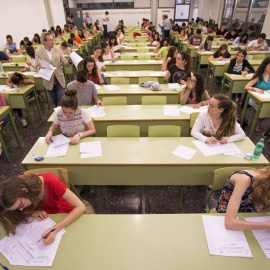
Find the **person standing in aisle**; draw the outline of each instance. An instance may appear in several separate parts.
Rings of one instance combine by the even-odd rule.
[[[164,29],[164,35],[165,39],[167,36],[168,38],[170,34],[170,30],[172,27],[170,20],[168,19],[168,15],[166,14],[162,16],[162,20],[163,19],[162,25],[159,24],[160,27]]]
[[[109,13],[107,10],[104,14],[102,20],[103,18],[103,23],[104,35],[105,39],[108,35],[108,30],[107,26],[109,19],[109,15],[108,17]]]

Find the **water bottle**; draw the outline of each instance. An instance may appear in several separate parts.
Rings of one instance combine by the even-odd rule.
[[[261,138],[260,141],[258,141],[254,150],[254,152],[252,156],[253,158],[258,159],[259,159],[260,156],[263,150],[264,144],[264,139]]]

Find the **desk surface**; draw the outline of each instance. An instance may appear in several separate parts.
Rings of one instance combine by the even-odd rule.
[[[10,107],[11,106],[0,106],[0,115],[1,115],[7,111]]]
[[[34,84],[27,84],[23,85],[20,89],[10,91],[2,90],[1,91],[2,94],[5,95],[23,95],[35,86]]]
[[[237,75],[226,73],[223,74],[227,77],[225,78],[228,78],[233,81],[247,81],[251,80],[252,76],[247,76]]]
[[[254,66],[259,66],[262,62],[264,60],[260,59],[256,60],[251,59],[250,61],[249,59],[249,63]],[[208,62],[215,66],[224,66],[225,64],[225,63],[214,60],[212,60]],[[228,63],[230,63],[230,60],[225,61]]]
[[[162,215],[84,215],[66,228],[66,232],[63,236],[52,267],[50,269],[56,269],[73,270],[75,269],[86,270],[92,269],[97,270],[118,270],[122,269],[135,270],[173,270],[180,269],[199,270],[217,269],[221,270],[236,269],[242,270],[269,269],[270,265],[270,261],[266,257],[251,231],[244,232],[254,258],[246,258],[215,256],[209,254],[202,218],[202,214],[172,214],[166,215]],[[242,221],[245,217],[264,216],[268,216],[270,213],[246,213],[237,215]],[[1,263],[13,270],[29,269],[28,267],[16,266],[10,267],[6,259],[0,254]],[[49,215],[55,222],[59,222],[64,216],[63,214]],[[31,269],[36,270],[44,269],[44,267],[31,267]],[[1,237],[5,235],[1,227]]]
[[[259,96],[255,94],[256,93],[252,91],[248,91],[250,95],[254,97],[258,100],[263,103],[269,103],[270,102],[270,98],[262,98]]]
[[[142,77],[165,77],[166,73],[167,72],[151,71],[145,70],[143,71],[118,71],[104,72],[104,76],[107,77],[117,77],[115,78],[122,77],[130,77],[128,78],[135,77],[135,78]]]
[[[119,60],[114,62],[110,61],[104,61],[104,64],[107,66],[120,66],[124,65],[128,66],[143,65],[160,65],[162,64],[162,60]]]

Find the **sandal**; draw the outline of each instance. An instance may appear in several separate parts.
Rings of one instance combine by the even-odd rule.
[[[261,130],[261,126],[260,125],[256,125],[256,129],[255,127],[256,132],[262,131]]]

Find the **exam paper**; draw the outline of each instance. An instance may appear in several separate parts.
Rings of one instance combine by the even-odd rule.
[[[69,145],[69,144],[60,145],[55,147],[54,146],[50,144],[45,156],[46,157],[55,157],[66,156]]]
[[[192,148],[181,145],[180,145],[171,153],[181,158],[188,159],[186,160],[191,160],[191,159],[197,151],[198,150],[192,149]]]
[[[84,59],[81,57],[81,56],[74,52],[72,52],[69,56],[71,59],[76,68],[77,70],[78,68],[79,63]]]
[[[110,91],[117,90],[121,88],[115,85],[104,85],[104,89],[105,88]]]
[[[54,111],[58,112],[61,108],[61,106],[57,106],[59,107],[54,108]]]
[[[11,88],[10,87],[6,85],[4,88],[4,90],[8,92],[21,89],[21,87],[13,86],[15,87]]]
[[[154,60],[147,60],[147,63],[156,63],[158,61]]]
[[[13,62],[9,62],[11,63],[2,63],[2,66],[6,66],[15,65],[15,63]]]
[[[80,143],[80,148],[81,158],[85,158],[96,157],[102,156],[101,143],[100,141],[96,141],[92,142]]]
[[[164,115],[167,116],[179,116],[179,111],[177,106],[167,106],[167,105],[163,107],[164,111]]]
[[[6,85],[0,85],[0,92],[5,89]]]
[[[181,88],[179,84],[177,83],[168,83],[168,88],[171,89],[180,89]]]
[[[122,76],[122,73],[104,73],[105,76],[111,76],[111,77],[118,76]],[[107,75],[105,75],[105,74],[106,74]]]
[[[262,249],[268,259],[270,259],[270,231],[268,230],[254,230],[252,231],[255,237]],[[270,222],[270,216],[263,216],[261,217],[251,217],[245,218],[246,221],[255,222]]]
[[[256,92],[252,92],[253,95],[254,93],[254,95],[259,97],[263,99],[269,99],[270,97],[270,93],[269,93],[266,91],[265,90],[263,94],[261,94]]]
[[[218,60],[214,61],[220,64],[222,63],[223,64],[227,63],[227,61],[219,60],[221,61]]]
[[[49,81],[51,78],[54,72],[55,69],[57,69],[50,64],[42,60],[39,60],[40,62],[41,67],[44,67],[39,69],[38,75],[42,78]]]
[[[122,47],[122,45],[120,44],[118,45],[113,47],[113,50],[116,51],[121,49]]]
[[[225,216],[218,216],[202,215],[202,218],[204,226],[207,241],[210,255],[215,255],[223,256],[242,257],[253,257],[243,231],[239,231],[229,230],[226,229],[224,224],[225,220]]]
[[[96,84],[95,85],[96,89],[101,89],[102,87],[100,85]]]
[[[46,245],[43,241],[39,241],[46,230],[52,227],[56,224],[54,221],[47,217],[44,221],[40,221],[31,218],[32,221],[28,224],[22,224],[16,227],[16,235],[7,236],[0,241],[0,252],[4,255],[11,265],[34,266],[44,266],[48,267],[52,265],[61,240],[62,235],[66,232],[64,229],[58,232],[56,236],[55,241],[50,245]]]
[[[104,112],[104,108],[103,106],[93,105],[95,106],[86,109],[87,113],[89,113],[92,118],[95,118],[104,116],[107,114]]]
[[[53,142],[50,143],[50,145],[52,145],[54,147],[60,146],[65,144],[69,144],[70,143],[70,139],[69,139],[63,135],[61,134],[59,135],[53,136]]]
[[[180,111],[190,114],[196,112],[201,112],[207,110],[208,106],[202,106],[199,108],[195,108],[187,106],[182,106],[179,108],[179,112]]]

